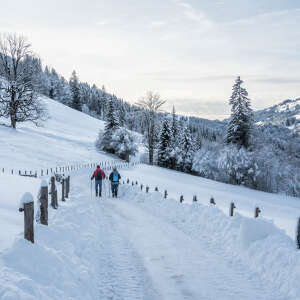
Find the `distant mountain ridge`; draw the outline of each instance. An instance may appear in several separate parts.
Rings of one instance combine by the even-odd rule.
[[[254,113],[255,123],[258,125],[265,125],[269,124],[273,125],[282,126],[300,134],[300,98],[298,98],[293,100],[292,99],[288,99],[278,104],[262,110],[255,111]]]

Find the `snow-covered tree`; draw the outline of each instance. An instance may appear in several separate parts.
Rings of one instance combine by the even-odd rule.
[[[142,110],[144,118],[146,129],[145,138],[146,136],[146,145],[148,149],[149,155],[149,162],[151,166],[153,163],[154,152],[156,147],[157,141],[157,115],[160,111],[165,101],[161,99],[159,94],[149,91],[146,96],[147,97],[142,98],[137,104]]]
[[[138,150],[138,149],[135,136],[126,129],[124,128],[118,128],[113,134],[111,139],[110,146],[120,158],[125,160],[129,162],[130,156],[132,156],[136,154]]]
[[[0,37],[0,117],[10,118],[11,128],[16,128],[17,123],[20,122],[30,121],[38,125],[39,120],[43,120],[47,118],[46,108],[42,104],[37,96],[38,87],[37,82],[41,70],[40,61],[34,58],[30,49],[31,46],[23,36],[18,36],[14,34],[8,34]]]
[[[165,118],[163,122],[163,123],[159,140],[158,155],[158,165],[164,167],[170,168],[171,167],[170,156],[172,141],[172,133],[171,131],[169,122],[167,118]]]
[[[72,73],[72,75],[69,82],[72,94],[72,108],[73,108],[80,111],[82,110],[80,99],[80,91],[78,78],[75,69]]]
[[[252,125],[253,115],[252,110],[250,106],[250,100],[248,97],[248,93],[245,88],[241,87],[243,83],[239,76],[238,76],[233,87],[233,92],[229,102],[231,106],[231,115],[227,131],[227,135],[226,139],[228,144],[235,144],[239,147],[243,147],[248,148],[249,144],[250,136],[250,132]]]
[[[113,97],[112,99],[112,96],[109,100],[108,105],[108,113],[107,111],[105,130],[101,142],[100,149],[110,153],[115,153],[115,149],[111,145],[112,137],[113,135],[119,127],[119,122],[116,114]]]
[[[180,170],[186,172],[191,172],[192,168],[193,160],[195,149],[190,129],[187,125],[183,130],[180,139],[179,143],[178,164]]]

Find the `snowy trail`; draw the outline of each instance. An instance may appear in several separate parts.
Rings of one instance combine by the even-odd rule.
[[[44,299],[49,300],[63,299],[110,300],[229,300],[276,300],[298,300],[299,292],[297,286],[299,275],[298,268],[300,257],[292,252],[293,248],[287,247],[285,238],[281,239],[282,247],[274,255],[276,260],[283,255],[283,263],[291,264],[286,270],[280,265],[273,269],[272,256],[269,264],[265,265],[261,262],[266,252],[258,250],[263,256],[256,261],[235,254],[235,245],[239,237],[237,229],[241,224],[240,216],[229,218],[215,208],[180,204],[176,201],[163,199],[159,193],[141,193],[138,188],[127,185],[120,185],[119,199],[109,198],[107,189],[102,199],[91,197],[89,171],[84,171],[72,176],[70,198],[64,203],[59,202],[59,210],[49,209],[49,226],[35,225],[35,245],[25,241],[21,232],[9,249],[0,251],[0,299],[7,300],[15,299],[24,300]],[[253,248],[249,248],[254,255],[259,245],[252,241]],[[204,218],[208,223],[198,222]],[[226,235],[233,228],[233,234]],[[225,231],[219,229],[229,226]],[[226,244],[227,239],[232,239]]]
[[[199,235],[197,240],[175,227],[172,223],[165,220],[140,207],[137,203],[128,201],[121,185],[120,190],[120,198],[116,199],[109,198],[93,199],[97,204],[99,223],[100,258],[99,279],[99,299],[112,299],[116,300],[127,299],[167,299],[171,300],[194,299],[273,299],[284,299],[255,274],[250,271],[247,267],[227,254],[217,245],[213,243],[205,233]],[[79,185],[82,181],[79,177],[76,181]]]
[[[103,228],[111,228],[111,232],[108,233],[111,239],[107,245],[112,248],[112,257],[117,249],[119,258],[126,252],[131,254],[126,257],[132,259],[131,261],[123,260],[111,261],[116,269],[119,276],[128,272],[127,278],[130,282],[132,289],[129,293],[129,286],[125,278],[126,288],[122,279],[117,281],[113,279],[116,294],[110,299],[247,299],[284,299],[266,286],[266,284],[241,264],[236,265],[233,258],[228,257],[219,249],[215,249],[215,245],[211,244],[208,236],[199,236],[199,240],[196,241],[170,224],[126,202],[126,197],[122,199],[108,199],[99,204],[102,214],[105,214]],[[129,274],[134,270],[140,274]],[[151,293],[151,296],[143,293],[145,287],[144,293]],[[150,281],[146,286],[146,279]]]

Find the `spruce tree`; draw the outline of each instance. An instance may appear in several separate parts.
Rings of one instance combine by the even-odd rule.
[[[172,135],[170,127],[169,122],[166,118],[163,122],[160,138],[158,153],[158,165],[164,167],[170,167],[170,154],[172,138]]]
[[[172,169],[176,169],[177,161],[177,156],[179,148],[178,145],[179,133],[177,116],[176,115],[175,107],[173,105],[172,115],[171,134],[171,150],[169,154],[170,158],[170,168]]]
[[[173,139],[176,139],[177,138],[178,130],[178,124],[175,108],[175,106],[173,106],[172,113],[172,129],[171,127]]]
[[[80,99],[80,94],[79,83],[77,75],[75,69],[72,73],[72,75],[69,82],[71,90],[72,96],[72,108],[73,108],[80,111],[82,110]]]
[[[182,132],[180,140],[180,148],[178,161],[180,170],[184,172],[191,172],[194,153],[195,151],[195,147],[190,129],[187,125]]]
[[[250,106],[250,100],[248,97],[248,93],[245,88],[241,87],[243,83],[239,76],[238,76],[233,87],[233,92],[229,102],[231,106],[231,115],[227,130],[227,135],[226,140],[228,144],[236,144],[239,148],[242,147],[248,148],[249,144],[250,136],[250,131],[252,126],[253,118],[253,114],[252,110]]]
[[[103,150],[112,153],[116,152],[114,148],[110,145],[112,140],[112,136],[119,127],[119,123],[115,110],[114,102],[112,97],[109,98],[108,104],[105,129],[102,141],[102,146],[101,146]]]

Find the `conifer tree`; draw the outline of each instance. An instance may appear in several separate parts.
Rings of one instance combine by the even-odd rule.
[[[245,88],[240,87],[244,83],[240,78],[240,76],[238,76],[233,87],[233,92],[229,102],[231,106],[231,117],[228,126],[227,131],[227,135],[226,140],[228,144],[235,144],[239,147],[243,147],[247,148],[249,146],[250,132],[252,126],[253,114],[252,110],[250,106],[250,100],[248,97],[248,93]]]
[[[164,167],[170,167],[170,154],[172,139],[172,135],[170,127],[169,122],[166,118],[163,122],[160,138],[158,153],[158,165]]]
[[[80,111],[82,110],[80,99],[80,94],[79,83],[77,75],[75,69],[72,73],[72,75],[69,83],[70,85],[72,96],[72,108],[73,108]]]
[[[184,172],[191,172],[192,168],[193,156],[194,156],[195,148],[192,138],[192,135],[189,127],[187,125],[183,130],[180,140],[180,148],[178,162],[180,170]]]
[[[171,127],[173,139],[176,139],[177,138],[178,130],[178,124],[175,108],[175,106],[173,106],[172,113],[172,129]]]
[[[171,135],[171,147],[170,145],[171,150],[169,154],[170,160],[170,168],[172,169],[176,169],[177,161],[178,149],[179,151],[178,143],[179,135],[178,122],[175,109],[175,106],[173,106],[172,113]]]
[[[106,117],[106,123],[102,141],[102,147],[101,145],[102,150],[112,153],[114,153],[115,149],[110,145],[112,140],[112,136],[119,127],[119,123],[115,110],[114,102],[112,97],[111,96],[108,102],[108,109]]]

